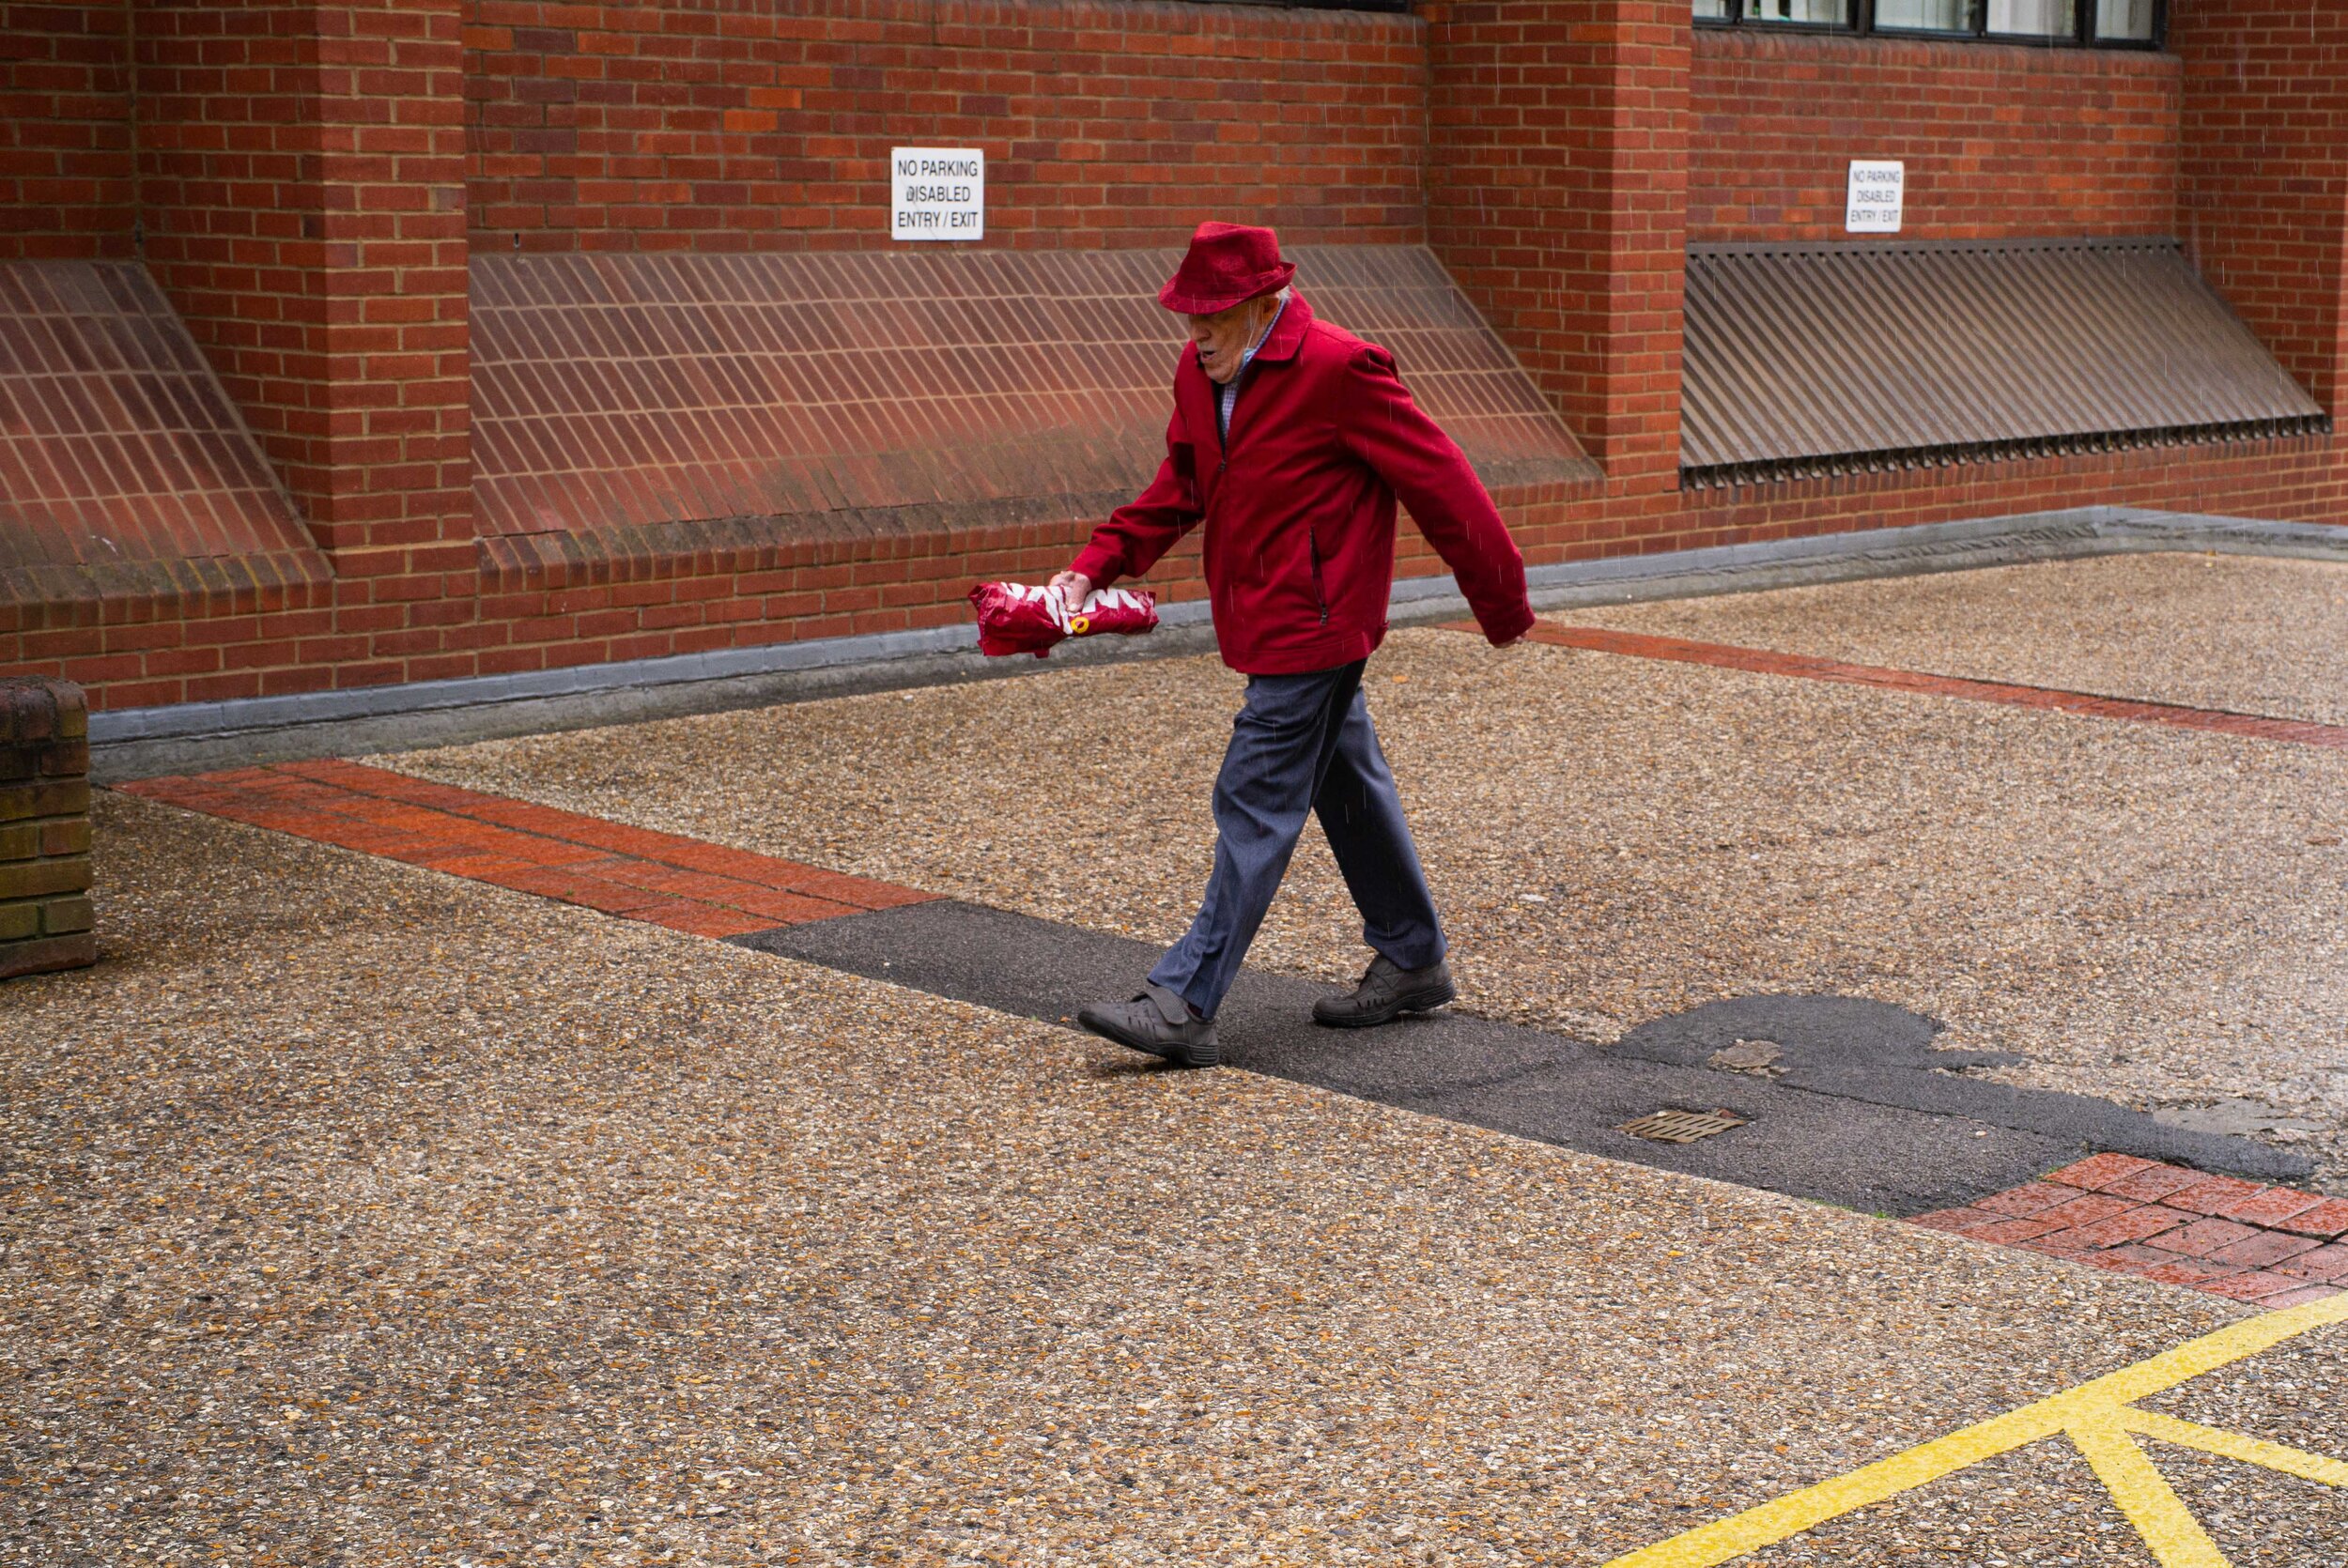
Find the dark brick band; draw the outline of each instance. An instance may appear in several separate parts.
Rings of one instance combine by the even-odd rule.
[[[82,690],[70,683],[41,679],[0,680],[0,978],[88,965],[96,959],[90,863],[87,716]]]

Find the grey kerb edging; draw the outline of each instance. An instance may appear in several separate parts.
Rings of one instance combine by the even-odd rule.
[[[1051,660],[982,658],[970,625],[802,641],[553,669],[271,697],[109,711],[90,715],[94,774],[107,780],[263,761],[404,748],[746,706],[814,696],[1023,673],[1120,659],[1196,653],[1213,647],[1204,601],[1163,606],[1161,632],[1145,638],[1104,638],[1063,644]],[[2085,508],[1583,561],[1530,569],[1533,603],[1542,608],[1687,596],[2126,552],[2193,550],[2348,560],[2348,529],[2116,507]],[[1450,576],[1435,576],[1397,582],[1390,614],[1398,624],[1455,618],[1467,610]]]

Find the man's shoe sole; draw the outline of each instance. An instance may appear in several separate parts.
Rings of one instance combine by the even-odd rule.
[[[1211,1068],[1219,1065],[1219,1046],[1203,1050],[1176,1042],[1149,1041],[1129,1034],[1086,1008],[1077,1014],[1077,1022],[1089,1032],[1136,1052],[1154,1056],[1182,1068]]]
[[[1313,1010],[1316,1022],[1325,1026],[1347,1028],[1375,1027],[1386,1023],[1404,1014],[1431,1011],[1456,1000],[1456,984],[1446,980],[1441,985],[1407,994],[1379,1012],[1349,1016],[1331,1016],[1324,1014],[1318,1004]]]

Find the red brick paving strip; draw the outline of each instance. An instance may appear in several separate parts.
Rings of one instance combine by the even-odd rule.
[[[2348,1290],[2348,1202],[2108,1152],[2091,1157],[2024,1186],[1985,1197],[1970,1207],[1919,1215],[1913,1222],[1982,1240],[2021,1246],[2085,1264],[2273,1307],[2294,1305]]]
[[[1538,623],[1525,635],[1529,640],[1553,646],[1882,688],[2113,719],[2136,721],[2263,740],[2348,749],[2348,727],[2003,683],[1938,675],[1762,650],[1597,628]],[[1472,621],[1445,623],[1453,630],[1476,630]]]
[[[687,932],[718,938],[928,900],[935,895],[785,860],[428,781],[346,761],[323,761],[143,780],[121,786],[128,793]]]

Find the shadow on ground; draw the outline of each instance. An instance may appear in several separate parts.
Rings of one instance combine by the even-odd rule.
[[[2099,1099],[1967,1079],[1960,1070],[2011,1058],[1932,1051],[1933,1021],[1888,1004],[1832,996],[1750,997],[1708,1005],[1635,1029],[1614,1048],[1451,1011],[1366,1032],[1326,1030],[1310,1022],[1310,1003],[1328,989],[1302,979],[1245,971],[1219,1016],[1228,1063],[1239,1068],[1584,1151],[1869,1211],[1907,1215],[1957,1205],[2019,1184],[2091,1151],[2109,1149],[2275,1181],[2305,1176],[2309,1162],[2253,1142],[2175,1128]],[[942,900],[742,936],[737,945],[1049,1022],[1068,1022],[1084,1003],[1135,991],[1158,952],[1143,943],[965,902]],[[1620,1124],[1662,1110],[1728,1110],[1746,1124],[1685,1145],[1653,1142],[1619,1131]],[[1716,1064],[1723,1051],[1746,1069]]]

